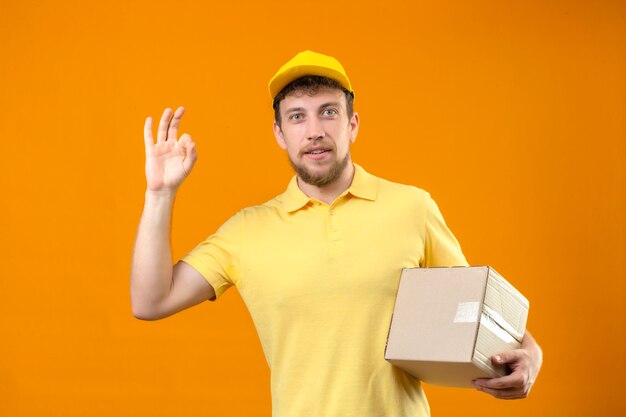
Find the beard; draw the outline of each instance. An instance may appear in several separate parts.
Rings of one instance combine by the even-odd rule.
[[[303,165],[299,165],[290,158],[289,161],[292,167],[300,179],[306,183],[318,187],[322,187],[336,181],[341,175],[347,166],[350,159],[350,153],[348,152],[342,160],[335,161],[331,167],[324,173],[319,174],[311,172]]]

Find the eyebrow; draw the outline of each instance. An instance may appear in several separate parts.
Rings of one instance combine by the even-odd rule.
[[[293,107],[295,108],[290,108],[285,111],[286,115],[287,114],[294,112],[302,112],[306,110],[302,107]]]
[[[320,109],[324,109],[324,108],[332,106],[341,107],[341,106],[340,102],[326,102],[319,106]],[[287,114],[295,112],[304,112],[306,109],[302,107],[292,107],[294,108],[290,108],[285,111],[285,114]]]
[[[328,102],[321,105],[320,108],[321,109],[332,106],[341,107],[341,106],[340,102]]]

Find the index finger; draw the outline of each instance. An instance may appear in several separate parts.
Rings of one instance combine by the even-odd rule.
[[[523,387],[525,383],[523,375],[519,370],[508,375],[500,377],[494,378],[481,378],[476,380],[476,384],[482,387],[499,390],[503,390],[513,388],[518,388]]]

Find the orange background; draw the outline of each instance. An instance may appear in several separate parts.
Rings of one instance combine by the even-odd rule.
[[[472,264],[491,264],[532,301],[528,327],[544,349],[545,364],[529,399],[522,401],[499,401],[477,391],[424,386],[435,416],[605,416],[623,414],[626,245],[626,4],[622,1],[485,1],[283,2],[117,1],[109,2],[0,0],[0,124],[2,132],[0,330],[0,416],[270,416],[269,374],[252,322],[235,289],[214,305],[207,303],[160,322],[141,322],[132,317],[129,299],[129,265],[145,187],[142,127],[146,116],[158,117],[164,107],[183,105],[188,109],[181,128],[195,139],[200,159],[178,195],[173,222],[173,256],[179,258],[242,206],[263,202],[284,190],[292,173],[271,132],[272,113],[266,83],[277,68],[299,50],[312,49],[338,57],[346,67],[356,90],[356,108],[363,124],[352,155],[367,171],[394,181],[416,185],[431,192]]]

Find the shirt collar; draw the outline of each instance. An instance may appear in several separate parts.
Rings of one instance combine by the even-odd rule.
[[[356,197],[373,201],[377,198],[378,184],[378,178],[370,174],[354,162],[355,172],[352,183],[348,189],[343,195],[348,193]],[[288,212],[293,212],[305,206],[311,199],[301,191],[297,184],[297,176],[294,175],[290,181],[282,199],[284,209]]]
[[[348,192],[354,196],[372,201],[376,200],[378,188],[378,178],[365,171],[362,167],[355,163],[354,162],[355,174],[352,183],[348,190]]]

